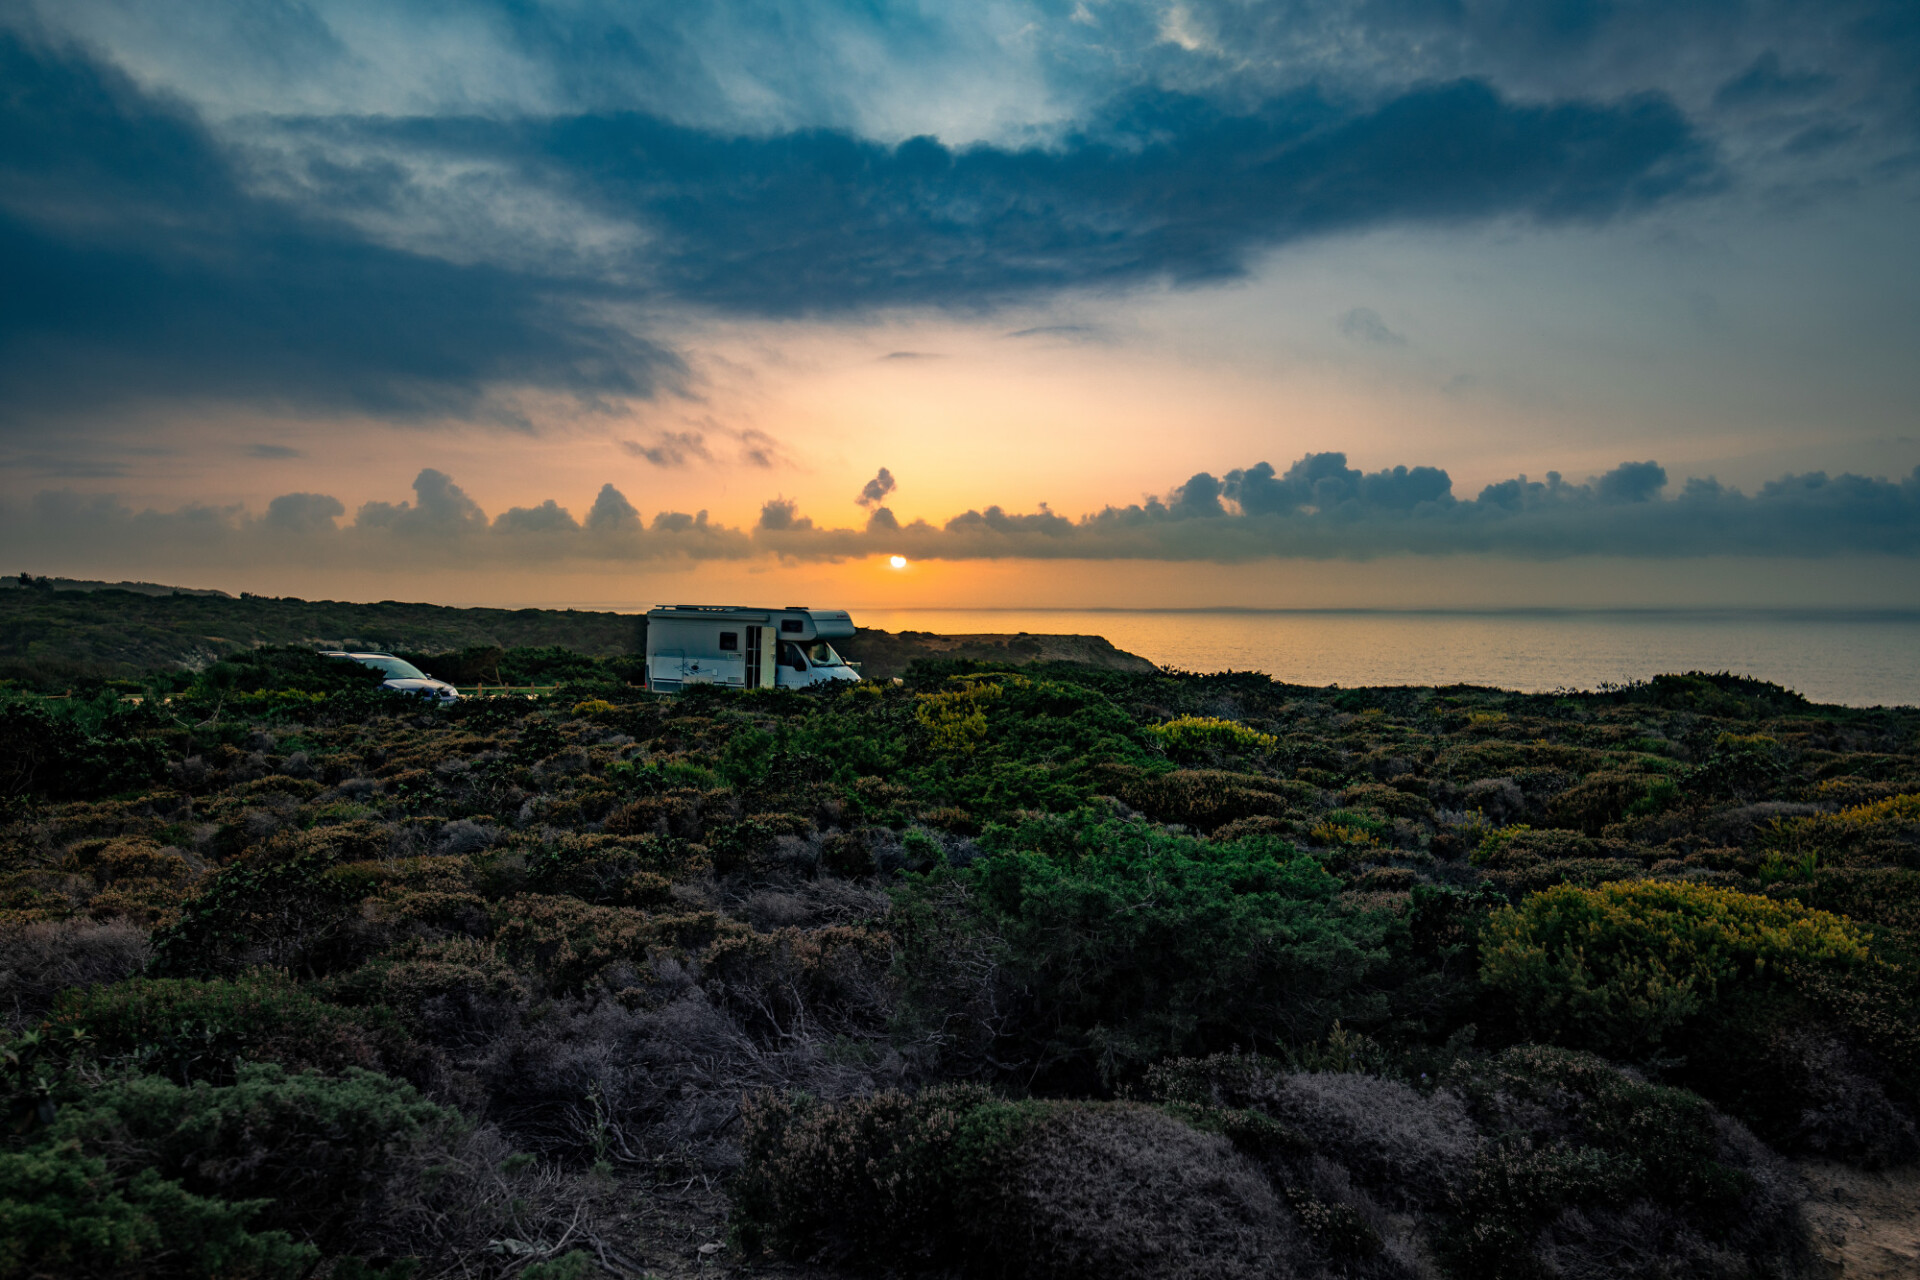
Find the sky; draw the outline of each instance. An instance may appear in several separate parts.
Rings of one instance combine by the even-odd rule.
[[[0,542],[22,571],[288,594],[519,605],[767,598],[860,606],[1920,605],[1920,6],[1892,0],[1327,0],[924,4],[725,0],[699,5],[560,0],[0,0]]]

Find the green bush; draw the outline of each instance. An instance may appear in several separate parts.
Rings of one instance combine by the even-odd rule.
[[[67,989],[58,999],[48,1024],[58,1034],[83,1033],[95,1054],[166,1074],[183,1084],[201,1080],[231,1081],[244,1060],[273,1061],[295,1070],[341,1071],[351,1067],[374,1068],[405,1054],[405,1038],[384,1010],[346,1010],[323,1002],[282,975],[262,971],[231,980],[131,979],[106,986]]]
[[[1745,735],[1722,733],[1717,737],[1705,760],[1688,772],[1687,782],[1689,789],[1706,796],[1723,799],[1752,800],[1769,794],[1785,780],[1788,774],[1780,743],[1773,737],[1761,734]]]
[[[423,1148],[440,1149],[466,1132],[465,1121],[400,1082],[356,1068],[337,1078],[250,1062],[239,1066],[232,1085],[178,1085],[154,1076],[111,1076],[87,1087],[72,1077],[54,1089],[63,1102],[52,1122],[37,1130],[24,1148],[0,1155],[0,1212],[15,1228],[0,1234],[15,1250],[0,1244],[0,1275],[98,1274],[117,1275],[275,1276],[307,1273],[318,1256],[351,1251],[355,1223],[368,1195],[415,1163]]]
[[[295,1244],[284,1231],[253,1232],[248,1225],[270,1203],[263,1199],[231,1201],[194,1194],[150,1168],[117,1177],[103,1157],[85,1152],[76,1139],[39,1142],[29,1150],[0,1152],[0,1279],[39,1280],[44,1277],[192,1277],[196,1280],[288,1280],[308,1274],[319,1253],[313,1246]]]
[[[121,1078],[89,1093],[83,1105],[66,1108],[51,1132],[55,1139],[76,1138],[85,1149],[108,1153],[111,1159],[151,1168],[196,1194],[224,1196],[242,1193],[269,1197],[262,1225],[284,1230],[331,1253],[351,1249],[347,1228],[365,1195],[423,1141],[446,1141],[467,1127],[459,1115],[424,1099],[409,1085],[372,1072],[352,1068],[340,1077],[288,1072],[273,1064],[242,1064],[232,1085],[181,1087],[152,1076]]]
[[[1636,1057],[1659,1051],[1685,1026],[1735,987],[1790,981],[1811,971],[1868,967],[1870,956],[1862,931],[1841,917],[1749,894],[1691,883],[1627,881],[1590,888],[1556,885],[1492,916],[1482,934],[1482,979],[1509,1003],[1526,1034],[1615,1056]]]
[[[165,756],[160,742],[151,738],[117,734],[122,716],[111,716],[92,733],[72,716],[55,716],[45,704],[0,700],[0,816],[31,797],[70,799],[108,795],[147,784],[160,775]],[[117,705],[115,695],[106,696]]]
[[[895,935],[902,940],[901,972],[917,1016],[944,1022],[956,1012],[940,1005],[952,930],[991,940],[1004,992],[1001,1061],[1022,1060],[1027,1071],[1064,1071],[1114,1080],[1169,1055],[1272,1043],[1281,1038],[1318,1039],[1338,1016],[1364,1016],[1372,1007],[1366,984],[1384,960],[1388,918],[1338,906],[1339,883],[1315,861],[1268,837],[1225,844],[1169,835],[1147,825],[1083,817],[991,830],[986,839],[999,851],[964,870],[913,878],[896,893]],[[959,898],[943,892],[949,883],[963,890]]]

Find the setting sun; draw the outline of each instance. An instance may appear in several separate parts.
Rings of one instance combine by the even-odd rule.
[[[907,565],[907,560],[903,555],[896,554],[889,557],[889,563],[892,568],[896,570],[904,569]]]

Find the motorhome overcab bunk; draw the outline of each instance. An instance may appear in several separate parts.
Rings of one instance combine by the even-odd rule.
[[[649,689],[670,693],[698,683],[740,688],[793,688],[838,681],[858,681],[860,675],[837,654],[830,641],[853,638],[855,629],[848,612],[794,607],[763,609],[728,606],[678,605],[651,609],[647,614],[647,677]]]

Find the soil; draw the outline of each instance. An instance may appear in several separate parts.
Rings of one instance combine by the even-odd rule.
[[[1805,1209],[1814,1243],[1838,1280],[1920,1280],[1920,1166],[1871,1173],[1836,1164],[1810,1163],[1801,1167],[1811,1193]]]

